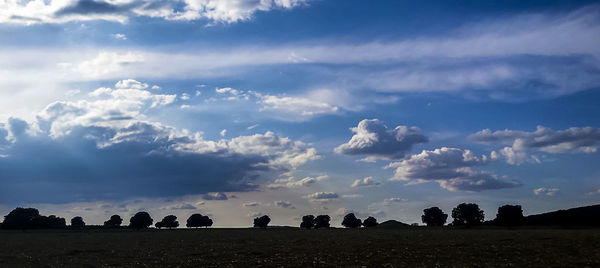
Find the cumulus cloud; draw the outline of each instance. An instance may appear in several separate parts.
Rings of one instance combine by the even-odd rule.
[[[536,130],[532,132],[513,130],[502,130],[493,132],[489,129],[485,129],[469,136],[474,140],[482,143],[496,145],[511,145],[500,149],[500,153],[505,157],[508,163],[513,164],[519,164],[529,160],[540,162],[539,158],[529,152],[539,152],[555,154],[562,153],[592,153],[597,151],[597,147],[600,140],[600,129],[591,127],[574,127],[563,130],[554,130],[539,125]]]
[[[141,53],[133,52],[122,53],[116,52],[101,52],[95,57],[91,59],[83,61],[77,65],[77,70],[82,74],[91,78],[99,78],[107,75],[119,73],[127,68],[131,68],[144,62],[144,57]]]
[[[263,0],[259,1],[245,0],[188,0],[178,1],[172,0],[160,1],[138,0],[123,0],[119,1],[101,0],[52,0],[46,1],[35,0],[31,1],[6,1],[0,2],[0,23],[28,24],[49,23],[64,23],[72,21],[80,21],[103,20],[112,21],[123,23],[134,17],[140,16],[170,20],[196,20],[203,19],[208,20],[212,23],[233,23],[248,20],[258,11],[267,11],[275,9],[290,9],[307,2],[307,0]]]
[[[321,202],[327,202],[331,200],[336,199],[339,197],[337,193],[331,192],[317,192],[308,195],[305,197],[312,201]]]
[[[358,126],[350,129],[355,133],[349,141],[335,148],[335,152],[339,154],[356,155],[361,155],[368,156],[365,161],[373,161],[376,159],[396,159],[404,157],[406,153],[410,151],[413,145],[427,142],[428,138],[421,133],[419,128],[415,127],[398,126],[393,129],[389,129],[377,119],[364,119],[358,123]]]
[[[261,110],[266,111],[277,111],[292,115],[295,120],[302,121],[318,115],[327,114],[334,114],[339,111],[339,107],[325,102],[305,97],[293,96],[260,95],[260,104],[262,104]]]
[[[375,180],[371,177],[370,176],[365,178],[355,180],[351,185],[351,187],[364,187],[373,186],[377,186],[381,184],[381,182]]]
[[[280,178],[275,180],[274,183],[266,185],[266,187],[270,189],[292,188],[303,187],[301,186],[307,187],[319,181],[327,179],[329,177],[326,175],[321,175],[323,176],[313,177],[307,177],[297,180],[293,177],[292,176],[285,178]]]
[[[548,188],[542,187],[540,188],[534,189],[533,191],[535,195],[540,195],[553,196],[560,191],[559,190],[558,188]]]
[[[130,87],[145,87],[144,83],[133,81],[120,81],[116,89],[102,88],[92,92],[90,99],[71,102],[62,101],[49,104],[31,123],[13,117],[0,127],[0,170],[4,176],[0,177],[0,202],[16,202],[20,200],[52,202],[63,202],[88,199],[118,199],[128,196],[163,196],[210,193],[205,198],[219,199],[225,196],[222,191],[249,191],[257,188],[256,180],[266,177],[277,176],[318,157],[315,149],[302,142],[279,136],[271,132],[214,141],[205,140],[200,133],[195,133],[153,122],[143,120],[148,109],[157,109],[174,101],[175,96],[158,94]],[[27,186],[19,183],[27,179]]]
[[[473,169],[473,167],[483,165],[488,161],[486,156],[478,157],[469,150],[454,148],[441,147],[443,148],[432,150],[424,150],[419,154],[412,155],[401,161],[389,164],[387,168],[395,168],[395,174],[391,180],[395,180],[406,181],[410,183],[419,183],[433,181],[439,183],[441,187],[451,191],[479,191],[515,187],[520,185],[519,183],[498,178],[498,176],[492,173]]]

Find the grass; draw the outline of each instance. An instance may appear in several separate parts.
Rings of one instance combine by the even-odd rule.
[[[131,230],[39,231],[0,231],[0,267],[254,267],[459,267],[600,267],[600,229],[458,229],[436,228],[407,228],[403,229],[353,229],[306,230],[292,229],[233,229]]]

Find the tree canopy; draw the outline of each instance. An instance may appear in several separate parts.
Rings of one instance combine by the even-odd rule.
[[[271,220],[268,215],[263,215],[263,216],[255,218],[254,221],[254,227],[266,228]]]
[[[167,228],[171,229],[172,228],[176,228],[179,226],[179,222],[177,221],[177,217],[173,215],[170,215],[166,216],[160,221],[155,224],[156,227],[160,229],[163,228]]]
[[[314,223],[315,217],[314,215],[306,215],[302,217],[302,221],[299,228],[310,229],[314,227]]]
[[[112,228],[119,227],[122,223],[123,222],[122,218],[118,215],[112,215],[109,220],[104,222],[104,226],[107,227]]]
[[[83,227],[85,226],[85,222],[84,222],[82,217],[78,216],[77,216],[71,219],[71,226],[74,227]]]
[[[66,222],[64,218],[58,217],[54,215],[46,216],[40,215],[38,210],[34,208],[25,208],[17,207],[4,217],[4,220],[2,224],[2,229],[41,229],[58,228],[62,228],[66,227]]]
[[[521,206],[519,205],[504,205],[499,207],[494,223],[498,225],[505,226],[513,226],[522,225],[524,222],[524,218]]]
[[[326,215],[318,215],[314,220],[314,228],[329,228],[330,226],[330,220],[331,220],[330,216]]]
[[[452,217],[454,218],[453,225],[465,225],[469,226],[472,225],[476,225],[482,223],[484,219],[484,212],[480,209],[478,205],[473,203],[462,203],[452,210]]]
[[[368,218],[364,220],[362,224],[363,226],[368,228],[369,227],[374,227],[378,225],[378,223],[376,219],[374,217],[370,216]]]
[[[150,217],[149,213],[143,211],[141,212],[137,212],[132,218],[131,216],[129,227],[132,228],[138,229],[147,228],[152,225],[153,221],[154,220]]]
[[[353,214],[355,213],[350,213],[346,215],[345,215],[343,219],[342,224],[344,227],[351,228],[356,228],[360,227],[362,223],[360,219],[356,218],[357,217]]]
[[[436,207],[432,207],[423,210],[422,221],[424,223],[428,226],[442,226],[446,223],[448,216],[448,215],[443,212],[440,208]]]
[[[212,226],[213,222],[208,216],[204,216],[200,214],[196,213],[197,214],[193,214],[187,219],[186,226],[186,227],[191,228],[205,227],[209,227]]]

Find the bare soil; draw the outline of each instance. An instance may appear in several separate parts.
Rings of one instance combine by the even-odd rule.
[[[464,229],[432,228],[374,229],[339,229],[317,230],[282,229],[202,229],[160,230],[78,230],[0,231],[0,267],[600,267],[600,229]]]

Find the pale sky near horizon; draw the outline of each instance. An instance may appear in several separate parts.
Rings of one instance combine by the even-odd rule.
[[[148,210],[156,221],[169,214],[177,215],[182,223],[192,213],[210,214],[217,227],[246,227],[256,216],[269,214],[273,225],[298,225],[303,214],[330,214],[336,227],[345,213],[354,212],[360,217],[375,216],[380,222],[389,219],[419,223],[423,208],[438,206],[447,213],[461,202],[477,202],[485,211],[486,219],[493,219],[500,204],[521,204],[526,214],[600,203],[600,39],[600,4],[596,1],[469,1],[247,0],[0,0],[0,216],[17,206],[37,207],[43,215],[82,216],[88,224],[100,224],[116,213],[127,221],[136,211]]]

